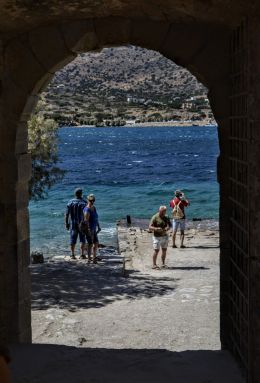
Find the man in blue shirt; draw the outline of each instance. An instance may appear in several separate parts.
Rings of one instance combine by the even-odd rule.
[[[65,216],[65,226],[67,230],[70,230],[70,235],[71,257],[72,259],[76,259],[75,254],[75,247],[77,239],[79,235],[81,254],[80,258],[85,259],[86,257],[84,253],[85,247],[85,235],[79,231],[79,225],[83,218],[83,210],[86,205],[86,201],[82,197],[82,188],[76,188],[74,192],[75,197],[68,202],[66,211]]]

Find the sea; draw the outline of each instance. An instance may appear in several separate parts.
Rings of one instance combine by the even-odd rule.
[[[30,202],[30,228],[31,250],[41,250],[48,257],[55,255],[69,254],[69,234],[64,227],[64,215],[68,201],[73,197],[73,192],[76,187],[82,187],[85,197],[92,192],[96,197],[96,205],[102,230],[99,237],[101,243],[114,246],[116,242],[116,224],[118,220],[123,219],[128,215],[138,219],[149,219],[158,209],[160,205],[169,206],[169,202],[172,198],[176,189],[181,189],[189,200],[191,205],[186,210],[188,221],[204,219],[214,223],[218,223],[219,197],[219,188],[216,177],[216,165],[219,149],[216,126],[192,126],[188,127],[151,126],[147,127],[64,127],[59,129],[59,166],[66,171],[64,178],[50,190],[46,199]],[[168,208],[169,216],[172,210]]]

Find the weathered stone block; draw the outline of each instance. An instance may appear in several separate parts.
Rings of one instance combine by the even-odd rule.
[[[16,128],[26,104],[28,96],[28,91],[17,86],[11,78],[10,73],[5,73],[2,83],[2,89],[5,95],[2,101],[2,114],[1,116],[3,120],[2,126],[2,130],[1,135],[7,139],[3,138],[7,147],[9,146],[14,143],[7,138],[12,132],[16,133]]]
[[[147,48],[148,49],[158,50],[161,51],[161,48],[165,39],[168,34],[169,29],[170,25],[166,22],[157,22],[150,20],[137,20],[132,20],[132,28],[130,40],[131,44]]]
[[[20,270],[25,270],[29,267],[30,261],[30,240],[29,235],[26,239],[22,240],[17,243],[17,249],[18,269]],[[28,278],[27,277],[25,283],[29,282],[28,281]],[[30,283],[30,279],[29,277],[29,281]]]
[[[217,121],[220,121],[229,118],[230,110],[230,105],[228,101],[230,92],[229,83],[227,79],[222,79],[222,81],[219,80],[219,82],[215,83],[214,87],[210,88],[208,95],[210,102],[212,110]]]
[[[32,166],[31,161],[31,155],[28,153],[24,153],[26,154],[21,154],[18,158],[18,179],[20,182],[29,181],[31,177]]]
[[[191,65],[193,66],[200,75],[204,84],[209,88],[219,86],[221,81],[224,86],[223,82],[229,83],[229,59],[230,61],[229,52],[229,31],[224,28],[223,29],[215,28],[208,28],[204,32],[207,37],[204,44],[190,60]]]
[[[129,43],[129,39],[131,30],[131,21],[127,19],[118,17],[109,17],[107,18],[95,19],[94,22],[97,35],[98,39],[98,43],[100,47],[107,46],[116,45],[120,45],[124,44]]]
[[[18,176],[18,168],[17,159],[13,156],[9,154],[9,156],[4,154],[4,151],[2,157],[0,154],[0,173],[3,177],[4,181],[3,186],[4,188],[1,190],[0,188],[0,196],[3,196],[4,200],[6,200],[4,196],[8,197],[8,192],[13,194],[14,191],[13,186],[14,186]],[[13,181],[15,183],[12,186]],[[9,191],[7,190],[10,189]]]
[[[25,209],[21,209],[17,210],[17,219],[16,217],[17,223],[17,241],[21,241],[26,240],[29,238],[29,213],[27,208],[23,208]]]
[[[196,55],[204,46],[207,39],[206,28],[198,25],[193,24],[177,24],[173,23],[170,27],[164,42],[160,48],[160,52],[167,57],[171,59],[178,64],[185,66],[192,61],[192,57]]]
[[[30,271],[28,266],[24,269],[19,271],[18,284],[18,289],[20,293],[19,298],[19,303],[22,303],[30,298],[31,290],[31,284]]]
[[[35,29],[29,35],[29,39],[31,47],[37,59],[45,69],[45,73],[47,72],[54,73],[60,68],[64,66],[75,58],[75,54],[72,53],[65,44],[64,40],[62,36],[61,32],[58,27],[47,26]]]
[[[96,33],[95,34],[94,24],[92,20],[79,21],[62,24],[60,27],[64,40],[69,50],[77,54],[82,52],[86,52],[98,48],[98,41]]]
[[[17,155],[28,152],[28,132],[27,123],[25,122],[20,122],[17,126],[16,135],[15,152]]]
[[[32,92],[34,88],[36,83],[46,74],[46,70],[39,62],[36,58],[30,47],[29,42],[24,39],[17,39],[11,41],[7,47],[5,51],[5,68],[8,73],[10,77],[9,82],[13,81],[20,89],[27,92],[27,96]],[[12,93],[12,98],[16,97],[16,93]],[[25,99],[23,102],[27,101]]]
[[[28,181],[23,181],[25,182],[19,182],[16,186],[16,205],[17,209],[23,209],[28,207],[29,197],[29,188]]]

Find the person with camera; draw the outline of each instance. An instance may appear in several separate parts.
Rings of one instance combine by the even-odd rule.
[[[67,230],[70,230],[70,239],[71,255],[71,259],[76,259],[75,254],[75,248],[78,236],[79,236],[81,253],[80,258],[85,259],[86,257],[84,253],[85,249],[85,234],[80,231],[80,224],[83,219],[83,210],[85,207],[87,202],[82,198],[82,192],[83,192],[81,188],[76,188],[74,192],[74,198],[69,201],[67,205],[65,216],[65,226]]]
[[[185,208],[189,205],[189,201],[186,198],[183,192],[179,190],[175,190],[175,196],[170,202],[170,206],[173,210],[172,211],[173,220],[172,225],[172,242],[173,240],[172,246],[173,248],[177,248],[176,243],[176,236],[178,228],[180,227],[180,242],[181,240],[180,248],[185,248],[184,242],[185,230]]]

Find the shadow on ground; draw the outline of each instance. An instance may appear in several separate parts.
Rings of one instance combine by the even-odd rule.
[[[194,351],[172,352],[166,350],[120,349],[99,349],[81,348],[53,345],[19,345],[11,348],[12,361],[11,366],[14,383],[28,382],[33,383],[83,383],[87,382],[104,383],[175,383],[243,383],[240,372],[233,359],[226,351],[207,351],[202,350]]]
[[[172,278],[165,278],[163,275],[154,277],[136,272],[132,273],[131,278],[125,278],[122,273],[122,266],[118,265],[118,258],[106,257],[103,264],[95,265],[88,265],[87,262],[69,261],[52,262],[40,265],[31,266],[32,284],[32,310],[44,310],[51,307],[55,307],[75,311],[80,308],[99,308],[118,300],[129,299],[140,299],[144,297],[149,298],[160,296],[171,293],[175,289],[177,280]]]
[[[211,268],[200,266],[196,266],[198,267],[194,266],[195,267],[191,266],[183,267],[185,266],[181,267],[167,267],[168,270],[181,270],[186,271],[203,270],[208,270]]]
[[[217,246],[206,246],[200,245],[198,246],[186,246],[186,248],[191,248],[206,249],[217,249],[218,247],[218,249],[221,247]]]

